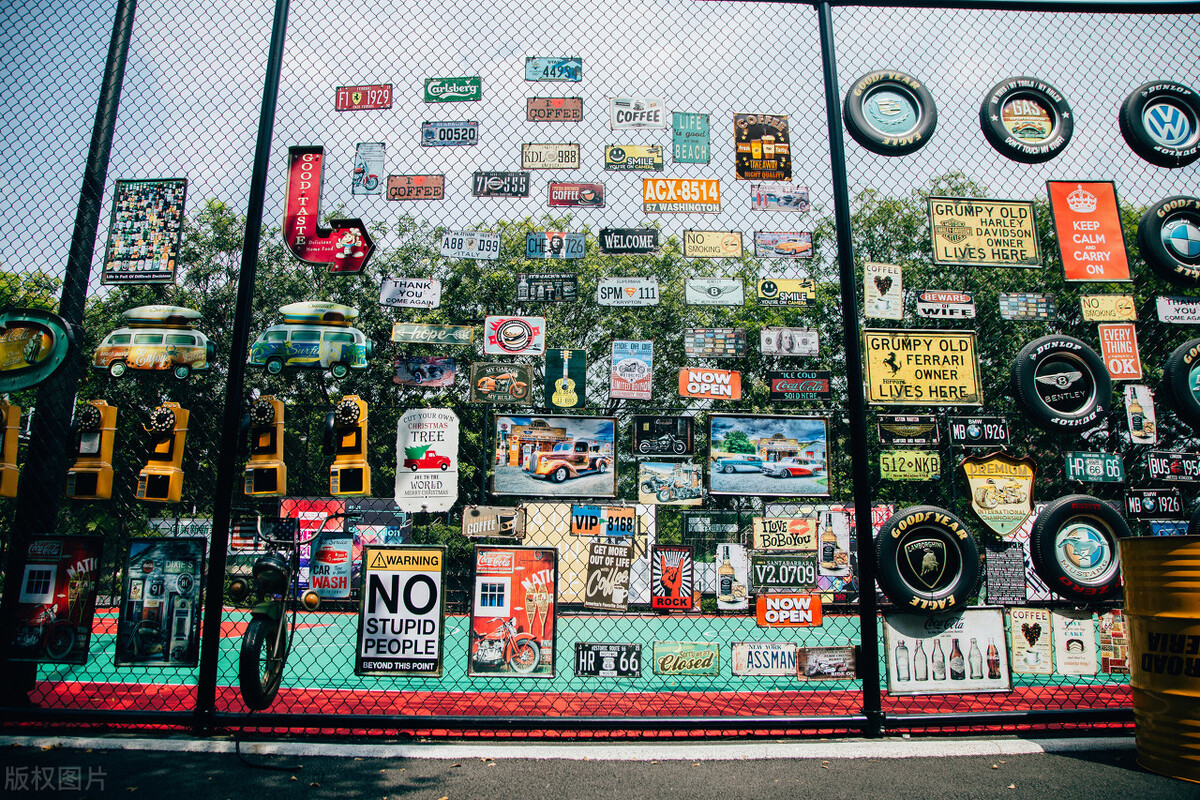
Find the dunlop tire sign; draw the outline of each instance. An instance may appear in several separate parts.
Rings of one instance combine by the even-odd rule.
[[[868,402],[880,405],[952,406],[980,406],[983,402],[974,331],[915,330],[869,330],[864,332]]]

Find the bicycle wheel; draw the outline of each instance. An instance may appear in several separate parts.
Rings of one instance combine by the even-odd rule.
[[[252,710],[262,710],[270,706],[274,700],[280,685],[287,655],[288,630],[285,620],[276,621],[260,616],[250,622],[243,637],[239,659],[239,686],[245,704]]]

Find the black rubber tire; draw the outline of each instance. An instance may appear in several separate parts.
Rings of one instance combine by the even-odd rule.
[[[1131,150],[1150,163],[1161,167],[1176,168],[1188,165],[1200,157],[1200,96],[1190,87],[1172,81],[1151,81],[1136,88],[1124,101],[1119,111],[1119,125],[1121,133]],[[1162,131],[1152,132],[1151,125],[1158,126],[1163,123],[1177,126],[1174,133],[1167,134]],[[1156,118],[1148,123],[1148,113]]]
[[[1155,273],[1163,279],[1178,285],[1190,287],[1200,286],[1200,240],[1192,238],[1190,234],[1192,230],[1200,231],[1200,198],[1188,196],[1171,196],[1150,206],[1139,221],[1137,240],[1142,257]],[[1171,238],[1173,243],[1169,248],[1163,234]],[[1177,232],[1186,234],[1176,239],[1170,235]]]
[[[907,74],[890,70],[879,70],[860,77],[846,94],[843,106],[845,125],[852,138],[869,151],[886,156],[902,156],[920,149],[930,140],[937,124],[937,109],[932,95],[921,81]],[[904,119],[896,121],[895,130],[885,130],[886,125],[878,102],[889,94],[910,106]]]
[[[1011,390],[1014,397],[1032,421],[1047,430],[1060,433],[1081,433],[1094,427],[1102,421],[1112,402],[1112,382],[1101,357],[1084,342],[1069,336],[1053,334],[1029,342],[1020,350],[1013,364],[1011,374]],[[1045,397],[1059,398],[1050,402]]]
[[[509,664],[516,673],[523,674],[529,674],[536,670],[540,663],[541,650],[537,643],[529,639],[525,639],[514,643],[514,652]]]
[[[1116,539],[1131,536],[1126,520],[1114,507],[1099,499],[1088,495],[1069,495],[1050,502],[1037,517],[1030,536],[1031,553],[1034,570],[1053,591],[1065,598],[1079,602],[1096,602],[1108,599],[1118,594],[1122,584]],[[1069,539],[1077,542],[1080,535],[1087,535],[1086,545],[1101,550],[1091,566],[1084,565]],[[1070,567],[1064,566],[1064,558]]]
[[[1200,432],[1200,388],[1194,388],[1200,380],[1200,339],[1193,339],[1175,349],[1167,358],[1163,370],[1162,383],[1166,390],[1167,398],[1180,419],[1196,430]]]
[[[980,111],[980,124],[984,136],[997,151],[1011,160],[1023,163],[1041,163],[1054,158],[1068,145],[1073,132],[1073,115],[1068,104],[1057,89],[1040,79],[1024,76],[1007,78],[993,87],[984,98]],[[1005,108],[1015,100],[1030,100],[1045,112],[1050,128],[1041,138],[1032,142],[1020,138],[1004,124],[1002,117]]]
[[[1200,535],[1200,505],[1198,505],[1196,509],[1190,517],[1186,535],[1192,536],[1196,536]]]
[[[251,620],[243,637],[239,657],[239,687],[246,707],[256,711],[268,708],[274,700],[280,685],[286,660],[288,631],[285,621],[276,621],[263,617],[257,617]],[[279,631],[278,640],[275,633],[278,627]]]
[[[947,510],[933,506],[912,506],[898,510],[884,523],[876,540],[877,581],[892,603],[908,611],[932,614],[964,608],[976,589],[980,577],[982,556],[970,531],[962,521]],[[940,549],[943,556],[941,574],[933,581],[922,579],[929,556],[934,555],[933,569],[937,567],[936,551]],[[924,554],[918,565],[912,561],[918,551]]]

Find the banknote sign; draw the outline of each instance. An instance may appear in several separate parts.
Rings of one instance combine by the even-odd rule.
[[[546,259],[563,260],[583,258],[585,245],[585,235],[581,233],[573,233],[557,231],[540,231],[526,235],[525,257],[531,259]]]
[[[440,200],[444,198],[444,175],[388,175],[387,196],[388,201],[425,200]]]
[[[758,301],[761,306],[785,306],[809,308],[815,306],[816,284],[813,279],[798,279],[766,278],[758,281]]]
[[[644,306],[658,305],[659,300],[659,286],[656,278],[624,277],[601,278],[597,287],[597,305],[619,307]]]
[[[604,183],[582,183],[550,182],[549,187],[549,207],[586,207],[603,208],[605,204],[605,194]]]
[[[461,77],[449,77],[429,78],[424,81],[424,102],[429,103],[435,103],[470,101],[480,101],[482,97],[482,81],[480,76],[465,76]]]
[[[578,57],[527,57],[525,63],[525,80],[529,81],[552,82],[578,82],[582,80],[582,59]]]
[[[1042,259],[1035,221],[1033,201],[1021,201],[942,197],[929,197],[928,204],[935,264],[974,266],[1015,267],[1041,267]]]
[[[764,355],[783,357],[810,357],[818,355],[820,349],[819,340],[819,333],[817,329],[784,327],[778,328],[769,327],[760,329],[760,352]]]
[[[1079,452],[1071,451],[1064,454],[1068,480],[1084,482],[1123,483],[1125,479],[1123,462],[1120,455],[1100,452]]]
[[[443,257],[452,258],[463,258],[479,260],[496,260],[499,256],[501,236],[498,232],[464,231],[447,231],[443,233],[440,243],[439,252]]]
[[[427,121],[422,123],[421,136],[421,146],[426,147],[459,146],[473,146],[478,144],[479,138],[479,121]]]
[[[354,672],[358,675],[378,675],[439,677],[442,673],[442,637],[444,625],[445,594],[443,590],[444,552],[442,548],[367,545],[363,555],[364,572]]]
[[[1147,456],[1148,475],[1151,479],[1175,482],[1187,482],[1191,483],[1200,482],[1200,454],[1180,452],[1152,451]]]
[[[657,253],[659,248],[659,234],[656,228],[626,229],[602,228],[599,237],[600,252],[604,254],[650,254]]]
[[[392,84],[383,84],[382,85],[340,86],[336,88],[335,101],[335,111],[344,111],[390,109],[392,104]]]
[[[683,254],[685,258],[740,258],[743,253],[742,234],[736,231],[715,231],[685,230],[683,237]],[[738,281],[739,290],[742,284]]]
[[[768,371],[767,376],[769,391],[769,399],[773,401],[794,402],[810,400],[826,400],[832,397],[831,371],[803,370],[792,370],[788,371]]]
[[[674,163],[708,164],[710,160],[709,119],[707,114],[676,112],[672,114],[672,151]]]
[[[656,178],[643,180],[643,209],[645,213],[716,213],[720,212],[721,198],[720,181],[715,179],[673,179]]]
[[[927,450],[889,450],[880,452],[880,476],[882,480],[915,481],[935,480],[941,473],[940,456],[935,452]]]
[[[577,122],[583,119],[583,102],[581,97],[539,97],[537,98],[527,98],[527,121],[534,122]]]
[[[973,331],[898,330],[892,331],[865,331],[866,375],[869,402],[882,405],[978,406],[984,403],[976,355],[975,335]]]
[[[664,164],[663,148],[659,145],[612,145],[605,148],[605,169],[612,171],[662,171]]]
[[[689,358],[724,357],[744,357],[746,353],[746,331],[742,328],[684,328],[684,352]]]
[[[619,97],[610,99],[610,125],[613,130],[648,129],[663,129],[667,128],[665,101],[660,98],[645,98]]]
[[[1132,295],[1105,294],[1101,295],[1081,295],[1080,301],[1084,321],[1103,322],[1137,321],[1137,314],[1135,301]]]
[[[1114,183],[1110,181],[1085,182],[1069,181],[1047,181],[1051,209],[1066,281],[1106,282],[1130,280],[1130,270]]]
[[[1002,318],[1015,321],[1042,320],[1052,319],[1056,317],[1056,302],[1053,295],[1037,293],[1003,293],[999,293],[999,310]]]
[[[812,235],[811,231],[754,231],[754,238],[755,256],[763,258],[786,259],[811,258],[813,254]]]
[[[456,345],[464,345],[471,344],[474,340],[475,330],[473,326],[422,324],[399,322],[393,325],[391,336],[391,341],[399,343],[410,343]]]
[[[747,180],[790,181],[792,176],[788,126],[788,116],[757,114],[734,114],[735,156],[736,178]]]
[[[472,183],[472,194],[476,197],[528,197],[530,193],[530,172],[474,172]]]
[[[580,145],[576,143],[527,143],[522,145],[521,156],[522,161],[521,169],[578,169],[580,162]]]
[[[927,318],[950,319],[970,319],[976,317],[976,308],[972,294],[965,292],[930,290],[923,290],[916,293],[916,302],[915,307],[917,316]]]

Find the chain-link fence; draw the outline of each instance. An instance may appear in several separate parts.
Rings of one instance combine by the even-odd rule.
[[[1159,301],[1195,291],[1160,278],[1137,241],[1144,210],[1191,189],[1196,169],[1156,167],[1128,147],[1117,118],[1131,91],[1153,80],[1195,83],[1187,15],[1089,14],[714,2],[538,3],[480,8],[291,4],[280,74],[243,383],[230,369],[260,99],[272,20],[265,7],[187,8],[145,0],[137,8],[76,344],[74,418],[44,414],[43,433],[68,444],[55,486],[2,502],[8,606],[27,605],[22,549],[45,533],[101,537],[97,609],[83,663],[8,664],[13,680],[43,712],[9,710],[7,718],[171,722],[247,721],[240,650],[266,611],[227,593],[203,653],[195,643],[202,593],[261,572],[255,519],[351,512],[348,591],[323,591],[319,541],[294,564],[304,584],[327,594],[319,610],[296,612],[278,693],[251,725],[312,728],[381,727],[436,731],[811,731],[1129,721],[1128,684],[1110,614],[1120,599],[1068,600],[1031,567],[1032,517],[1018,513],[1032,486],[1033,509],[1075,493],[1113,502],[1137,536],[1167,527],[1125,511],[1131,488],[1173,501],[1153,453],[1195,454],[1196,436],[1160,391],[1166,357],[1192,337],[1190,326],[1163,320]],[[59,311],[66,259],[114,5],[80,3],[66,20],[42,4],[21,3],[6,16],[5,137],[12,149],[4,200],[3,305]],[[870,509],[874,530],[910,506],[932,506],[965,521],[992,578],[958,599],[984,611],[952,645],[970,683],[917,686],[934,640],[912,635],[875,582],[875,546],[856,516]],[[444,603],[438,677],[375,676],[358,655],[365,550],[399,544],[442,547]],[[1022,348],[1041,337],[1072,337],[1109,357],[1135,335],[1140,375],[1120,374],[1081,434],[1057,424],[1056,399],[1011,377]],[[1073,136],[1058,156],[1038,162],[1002,152],[985,137],[987,99],[1014,76],[1036,77],[1064,99],[1000,114],[1010,131],[1071,120]],[[1131,277],[1099,283],[1080,257],[1117,229],[1076,229],[1066,268],[1062,235],[1075,188],[1103,207],[1107,185],[1116,198]],[[457,490],[446,512],[414,476],[439,470],[437,446],[406,452],[405,421],[420,408],[449,410],[458,419]],[[516,545],[555,551],[555,586],[498,600],[481,552]],[[224,581],[154,580],[180,554],[141,555],[145,537],[229,546]],[[825,46],[837,57],[835,97],[858,126],[873,95],[878,130],[908,131],[872,147],[828,130]],[[10,391],[22,464],[46,445],[30,422],[47,403],[45,388]],[[520,540],[464,535],[473,505],[524,509]],[[103,451],[111,443],[111,494],[69,483],[64,471]],[[823,623],[782,627],[770,598],[817,598]],[[252,455],[275,481],[285,463],[287,485],[248,496],[240,474]],[[333,495],[330,471],[370,464],[369,489]],[[619,590],[593,562],[599,543],[630,560]],[[241,394],[237,454],[222,449],[226,393]],[[1053,648],[1073,618],[1094,666]],[[536,347],[521,348],[504,320],[524,323]],[[219,476],[233,468],[235,497],[216,497]],[[847,375],[858,352],[866,369],[862,390]],[[334,440],[363,422],[362,448]],[[360,401],[358,423],[342,424],[346,398]],[[865,78],[883,70],[892,89],[881,96]],[[501,606],[514,630],[484,625]],[[89,425],[95,399],[117,411]],[[633,524],[598,538],[588,526]],[[171,209],[183,208],[176,253]],[[176,426],[156,430],[164,402]],[[21,519],[31,501],[49,521]],[[256,420],[265,397],[282,404]],[[211,529],[232,512],[233,532]]]

